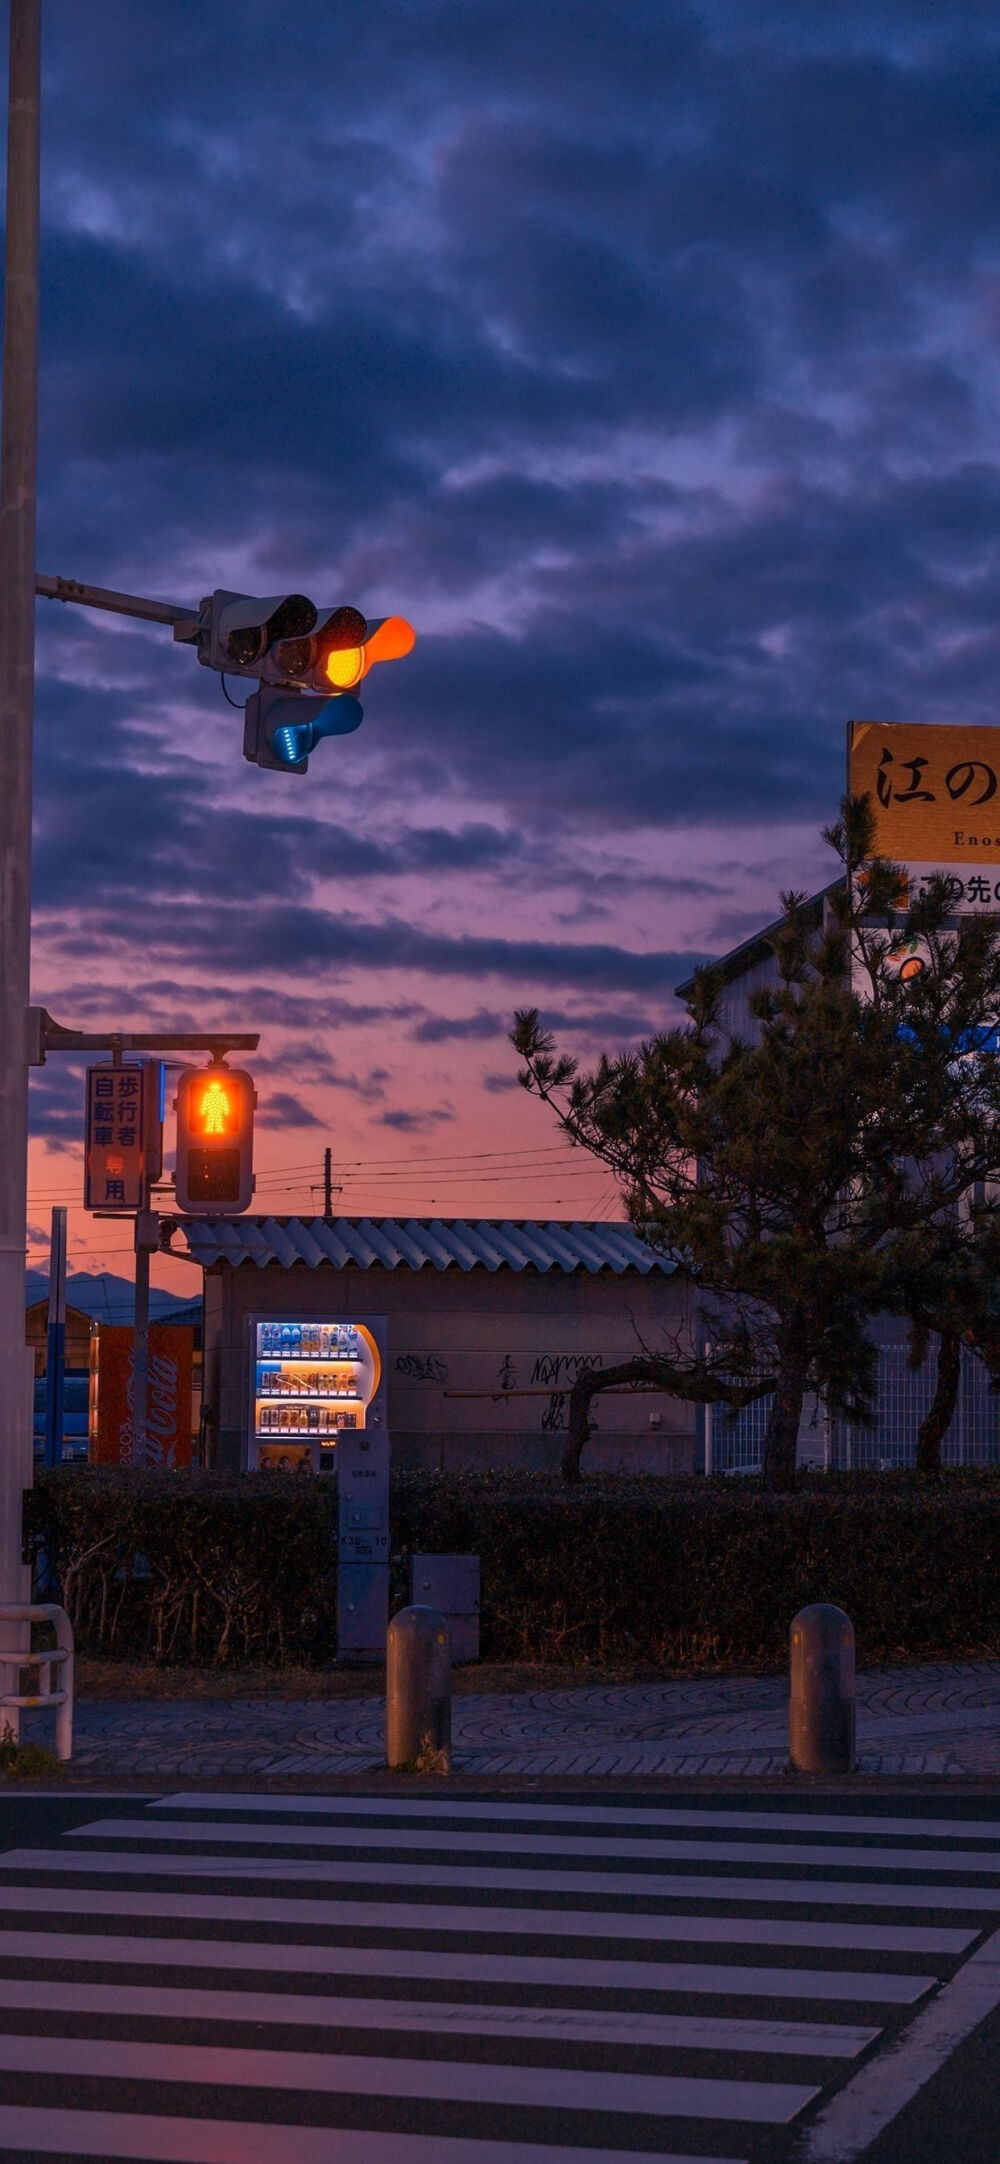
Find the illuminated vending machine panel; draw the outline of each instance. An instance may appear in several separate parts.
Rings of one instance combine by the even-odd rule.
[[[357,1320],[257,1320],[252,1325],[251,1421],[248,1456],[249,1469],[326,1470],[335,1465],[338,1439],[344,1433],[384,1424],[379,1394],[384,1367],[376,1335],[368,1323]]]

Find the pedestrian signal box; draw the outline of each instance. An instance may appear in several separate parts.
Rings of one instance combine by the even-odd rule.
[[[178,1210],[189,1215],[216,1215],[247,1210],[253,1195],[253,1119],[256,1094],[251,1074],[217,1061],[205,1069],[185,1069],[180,1078],[176,1102],[177,1116],[175,1185]]]

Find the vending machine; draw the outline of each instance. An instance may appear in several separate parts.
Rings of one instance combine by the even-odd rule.
[[[385,1317],[342,1317],[319,1321],[254,1317],[250,1323],[249,1424],[247,1462],[249,1470],[336,1474],[338,1506],[337,1572],[338,1660],[371,1663],[384,1659],[389,1597],[389,1439],[386,1400],[387,1326]]]
[[[251,1323],[250,1412],[247,1459],[248,1470],[266,1469],[327,1471],[335,1467],[338,1442],[345,1433],[385,1428],[383,1326],[362,1319],[298,1320],[255,1318]]]

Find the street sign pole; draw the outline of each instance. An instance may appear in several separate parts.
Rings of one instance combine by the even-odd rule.
[[[0,419],[0,1372],[6,1380],[0,1392],[0,1602],[19,1602],[27,1598],[27,1574],[22,1562],[22,1494],[32,1481],[32,1358],[26,1347],[24,1310],[26,1233],[28,1038],[36,518],[41,0],[10,0],[10,55],[7,161],[2,408]]]
[[[145,1466],[148,1393],[148,1351],[150,1264],[150,1249],[140,1242],[140,1216],[135,1221],[135,1264],[133,1354],[132,1465],[139,1470]]]
[[[44,1460],[47,1467],[61,1463],[63,1436],[66,1311],[67,1210],[64,1205],[52,1209],[49,1267]]]
[[[132,1465],[141,1469],[148,1461],[149,1290],[150,1286],[150,1256],[160,1248],[160,1219],[158,1213],[150,1209],[147,1202],[144,1210],[137,1212],[134,1220],[135,1274],[133,1346]]]

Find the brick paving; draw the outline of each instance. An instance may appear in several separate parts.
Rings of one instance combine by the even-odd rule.
[[[460,1776],[575,1777],[729,1777],[782,1775],[787,1768],[787,1682],[766,1677],[564,1689],[523,1694],[476,1694],[455,1698],[453,1709],[453,1771]],[[382,1699],[291,1702],[276,1697],[226,1701],[80,1702],[77,1708],[74,1771],[87,1777],[141,1782],[262,1779],[315,1781],[376,1772],[384,1763],[384,1709]],[[883,1776],[1000,1777],[1000,1660],[884,1668],[858,1677],[859,1772]]]

